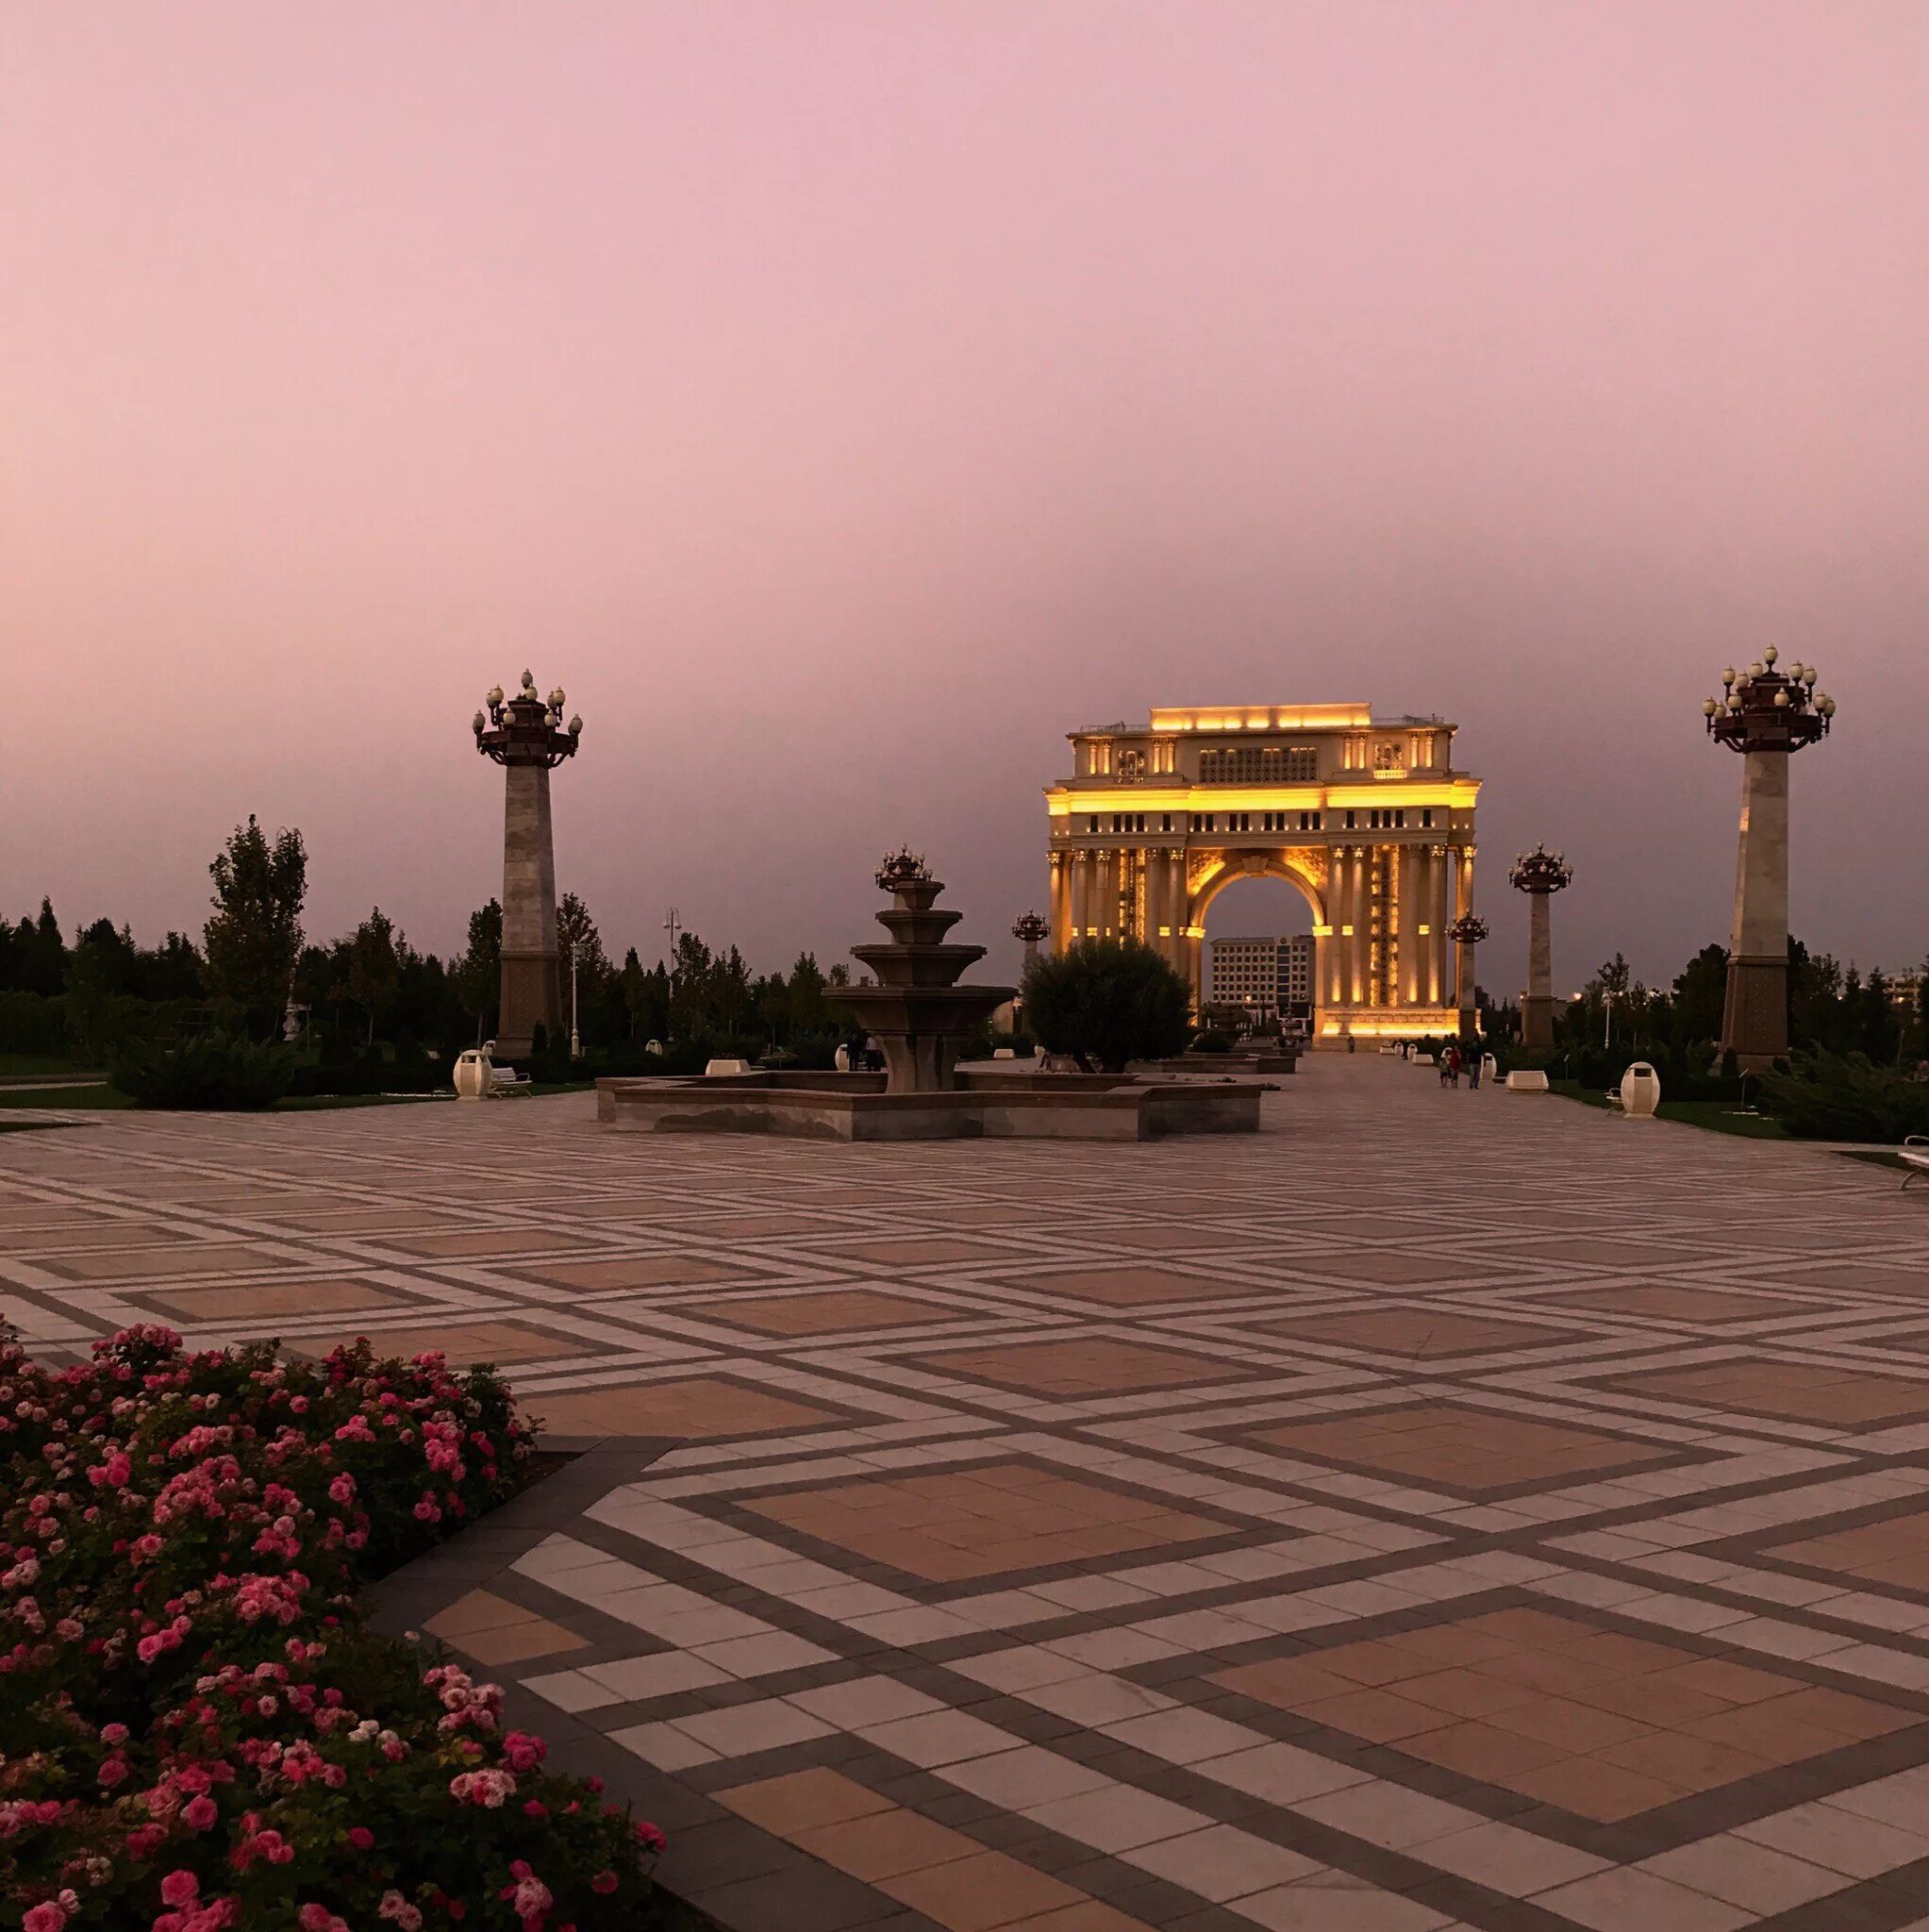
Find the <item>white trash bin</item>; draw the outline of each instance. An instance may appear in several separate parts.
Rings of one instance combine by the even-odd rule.
[[[491,1057],[485,1049],[467,1049],[458,1055],[454,1073],[454,1087],[458,1098],[465,1101],[480,1101],[488,1096],[493,1082],[493,1076]]]
[[[1648,1062],[1634,1062],[1624,1072],[1620,1088],[1622,1113],[1629,1118],[1651,1118],[1655,1115],[1661,1093],[1661,1085],[1655,1069]]]

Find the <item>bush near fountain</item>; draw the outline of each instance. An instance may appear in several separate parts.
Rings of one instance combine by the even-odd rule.
[[[1152,1139],[1176,1133],[1257,1131],[1261,1088],[1255,1083],[1150,1083],[1116,1071],[1076,1074],[958,1070],[960,1052],[1015,989],[957,984],[962,972],[983,957],[984,948],[949,942],[947,935],[962,915],[935,906],[942,888],[917,856],[903,849],[887,857],[875,878],[893,903],[877,916],[890,941],[852,949],[876,983],[840,991],[837,998],[878,1041],[887,1063],[884,1074],[769,1071],[685,1080],[604,1079],[597,1083],[599,1121],[636,1131],[766,1133],[853,1141],[998,1137]]]

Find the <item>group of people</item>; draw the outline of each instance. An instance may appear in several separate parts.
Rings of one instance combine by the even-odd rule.
[[[1470,1047],[1464,1052],[1458,1044],[1450,1042],[1438,1056],[1437,1063],[1441,1086],[1458,1088],[1463,1071],[1467,1076],[1470,1091],[1477,1090],[1480,1084],[1482,1066],[1482,1057],[1477,1047]]]

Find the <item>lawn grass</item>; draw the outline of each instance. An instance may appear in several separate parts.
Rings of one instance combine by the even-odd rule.
[[[133,1100],[104,1081],[77,1086],[16,1089],[0,1089],[0,1109],[58,1109],[117,1110],[133,1108]]]
[[[453,1091],[413,1094],[371,1094],[288,1096],[276,1102],[274,1110],[280,1112],[299,1112],[449,1101],[455,1098]]]
[[[1782,1123],[1770,1116],[1740,1112],[1733,1101],[1671,1101],[1664,1098],[1656,1110],[1659,1119],[1739,1137],[1771,1140],[1791,1139]],[[1549,1088],[1557,1094],[1606,1111],[1611,1110],[1605,1094],[1570,1079],[1551,1079]]]
[[[27,1055],[0,1052],[0,1078],[72,1074],[81,1076],[97,1072],[97,1067],[81,1058],[70,1057]]]

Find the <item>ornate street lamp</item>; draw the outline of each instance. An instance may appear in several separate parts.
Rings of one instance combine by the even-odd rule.
[[[1816,668],[1797,662],[1787,673],[1775,669],[1778,654],[1773,646],[1739,674],[1732,666],[1722,672],[1723,698],[1707,697],[1702,708],[1709,736],[1744,757],[1737,876],[1721,1042],[1744,1072],[1761,1071],[1788,1051],[1788,757],[1827,734],[1837,707],[1831,696],[1816,691]]]
[[[1472,1036],[1476,1030],[1473,1009],[1475,1002],[1475,948],[1490,936],[1488,924],[1472,912],[1467,912],[1447,926],[1445,936],[1456,945],[1456,992],[1462,1036]]]
[[[537,694],[533,675],[525,670],[517,693],[507,698],[500,685],[492,689],[472,720],[477,750],[506,769],[506,791],[501,977],[496,1048],[505,1059],[528,1054],[539,1024],[555,1040],[561,1023],[549,772],[577,751],[583,725],[579,715],[563,724],[566,694],[557,687],[546,700]]]
[[[1530,947],[1528,983],[1522,1003],[1522,1044],[1529,1047],[1551,1047],[1554,1042],[1551,960],[1551,925],[1549,902],[1553,894],[1569,887],[1574,874],[1562,853],[1551,853],[1538,844],[1532,853],[1519,854],[1508,874],[1510,885],[1530,896]]]
[[[1049,938],[1051,929],[1047,921],[1034,910],[1028,910],[1016,920],[1011,928],[1012,936],[1023,942],[1024,947],[1023,960],[1025,969],[1029,970],[1036,959],[1039,944]]]
[[[874,879],[880,891],[895,892],[902,888],[918,886],[930,882],[932,875],[923,856],[912,853],[907,846],[902,846],[894,852],[887,854],[877,869]]]

